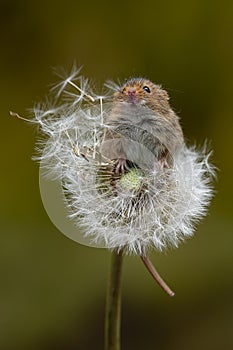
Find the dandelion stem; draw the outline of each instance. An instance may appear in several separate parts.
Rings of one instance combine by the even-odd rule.
[[[105,324],[105,350],[120,350],[120,337],[121,303],[121,295],[122,273],[123,251],[118,252],[120,253],[114,252],[112,253],[111,262],[111,267],[108,286],[107,291],[106,305]]]
[[[160,286],[169,296],[173,297],[175,294],[169,287],[159,274],[151,262],[148,257],[144,256],[141,256],[141,258],[146,267],[152,276]]]

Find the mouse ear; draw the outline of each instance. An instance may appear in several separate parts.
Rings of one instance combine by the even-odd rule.
[[[162,90],[161,93],[162,97],[168,101],[169,101],[170,98],[167,92],[168,91]]]
[[[158,95],[164,100],[170,101],[169,100],[170,98],[166,90],[163,89],[161,85],[157,85],[158,91]]]

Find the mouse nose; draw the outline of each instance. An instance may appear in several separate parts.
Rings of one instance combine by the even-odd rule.
[[[136,94],[136,89],[133,87],[129,87],[127,92],[129,96],[132,96]]]

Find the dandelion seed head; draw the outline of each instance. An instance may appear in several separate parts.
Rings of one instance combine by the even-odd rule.
[[[81,229],[87,240],[101,246],[111,249],[119,250],[124,247],[126,252],[130,254],[144,254],[152,248],[162,251],[170,247],[178,247],[179,243],[193,235],[196,223],[206,214],[213,192],[211,183],[214,171],[209,161],[210,154],[205,149],[199,150],[193,147],[182,146],[173,154],[173,166],[166,168],[155,166],[148,166],[151,162],[151,151],[138,146],[137,156],[141,152],[142,156],[135,161],[135,154],[128,154],[129,160],[140,165],[132,168],[120,175],[114,173],[114,156],[107,153],[103,154],[102,149],[104,135],[107,125],[106,121],[112,107],[112,98],[110,92],[105,95],[94,93],[90,87],[88,80],[79,75],[80,71],[73,68],[67,79],[59,73],[63,80],[52,90],[55,94],[54,104],[35,106],[35,121],[39,123],[41,136],[37,143],[37,157],[50,179],[60,181],[64,196],[64,200],[67,207],[67,214],[76,226],[77,230]],[[117,89],[117,85],[108,83],[107,88],[112,89]],[[136,141],[126,140],[130,143]]]

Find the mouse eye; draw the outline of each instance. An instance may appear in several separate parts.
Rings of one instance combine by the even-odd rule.
[[[123,95],[125,91],[125,88],[123,88],[121,92]]]
[[[148,86],[144,86],[143,89],[144,90],[148,93],[152,92],[151,91],[149,87]]]

